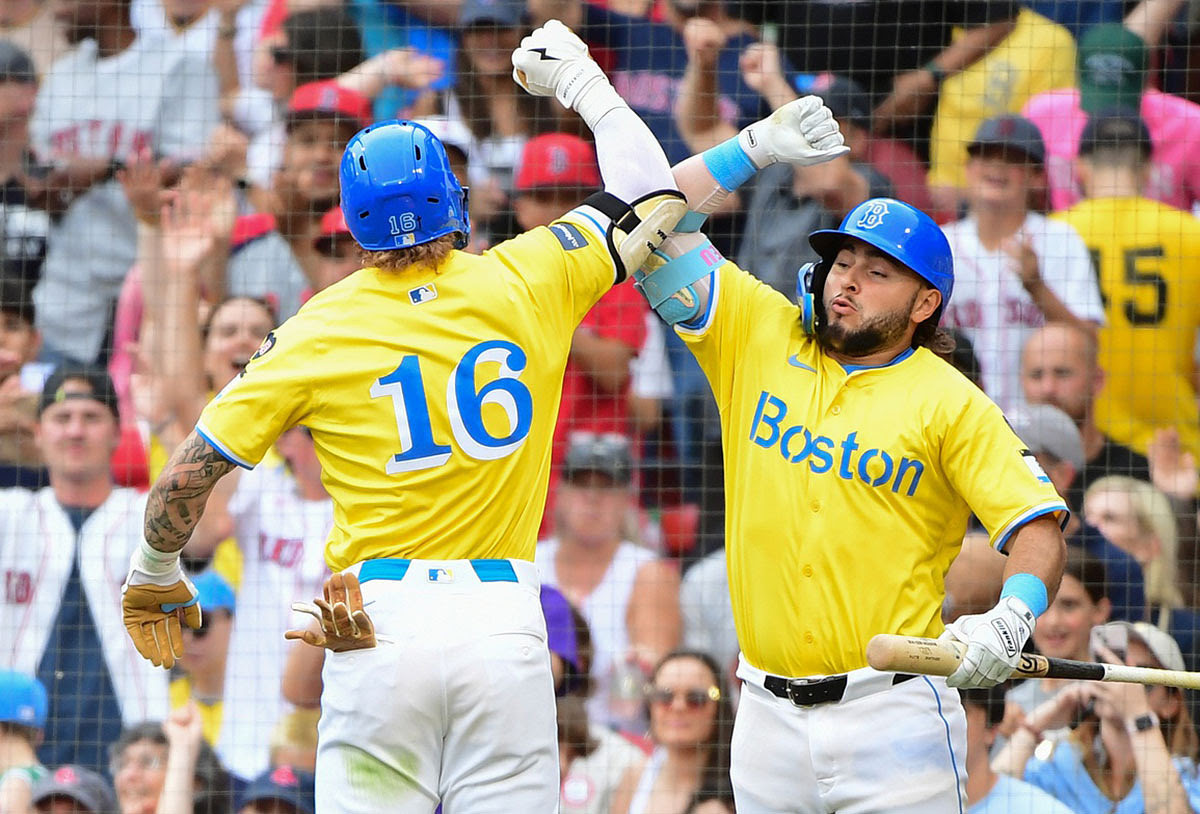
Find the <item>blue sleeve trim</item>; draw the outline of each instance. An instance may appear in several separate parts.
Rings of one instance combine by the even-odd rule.
[[[677,333],[682,332],[692,334],[700,334],[707,330],[711,321],[714,312],[719,291],[719,278],[715,270],[708,275],[710,294],[706,309],[694,322],[681,322],[675,325]]]
[[[225,445],[220,442],[208,431],[198,424],[195,428],[196,433],[212,446],[224,457],[232,463],[236,465],[249,470],[254,468],[254,464],[247,462],[231,452]]]
[[[1040,617],[1048,607],[1048,589],[1042,580],[1034,574],[1023,572],[1012,575],[1005,581],[1000,598],[1012,596],[1021,600],[1033,613],[1035,617]]]
[[[755,175],[758,169],[750,159],[741,146],[736,136],[702,153],[702,158],[707,168],[722,188],[728,191],[735,190]]]
[[[1048,514],[1055,513],[1059,514],[1059,526],[1064,528],[1071,514],[1065,503],[1057,501],[1039,505],[1029,510],[1012,521],[1000,532],[993,544],[994,549],[1002,552],[1010,538],[1020,527],[1037,518]]]

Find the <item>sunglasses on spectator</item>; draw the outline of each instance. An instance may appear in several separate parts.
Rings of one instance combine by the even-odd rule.
[[[720,689],[715,686],[711,686],[706,689],[694,689],[682,691],[665,688],[651,687],[646,694],[650,704],[665,707],[671,707],[677,697],[681,697],[685,705],[688,709],[696,710],[719,701],[721,696]]]
[[[276,64],[288,63],[292,62],[292,52],[287,46],[273,46],[270,50],[271,57]]]
[[[113,760],[110,765],[110,773],[114,776],[126,769],[135,767],[143,771],[155,771],[161,769],[164,764],[164,756],[157,754],[141,754],[136,756],[122,755]]]

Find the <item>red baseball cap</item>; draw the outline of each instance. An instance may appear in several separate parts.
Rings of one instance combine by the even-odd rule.
[[[549,133],[532,138],[525,144],[515,182],[515,188],[518,192],[549,188],[592,189],[601,187],[602,183],[596,161],[594,149],[589,143],[576,136],[564,133]]]
[[[357,127],[365,127],[372,122],[372,106],[369,99],[356,91],[342,86],[332,80],[301,84],[291,96],[287,110],[289,126],[297,118],[308,118],[313,114],[350,119]]]
[[[329,250],[336,239],[342,236],[350,236],[350,232],[346,223],[343,211],[339,205],[335,205],[323,215],[320,224],[320,231],[313,244],[319,249]]]

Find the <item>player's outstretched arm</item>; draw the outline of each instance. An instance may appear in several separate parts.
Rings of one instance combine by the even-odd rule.
[[[833,114],[816,96],[806,96],[783,105],[765,118],[746,127],[725,142],[680,162],[672,170],[674,180],[687,199],[689,209],[704,216],[716,211],[728,196],[760,170],[775,163],[784,162],[797,166],[810,166],[830,161],[849,152]]]
[[[219,479],[234,468],[233,464],[194,430],[174,453],[152,488],[148,499],[145,520],[145,539],[131,557],[130,569],[122,591],[123,618],[127,631],[139,653],[154,664],[169,669],[182,654],[180,611],[190,628],[201,626],[201,613],[195,588],[183,572],[179,560],[180,553],[203,514],[208,496]]]

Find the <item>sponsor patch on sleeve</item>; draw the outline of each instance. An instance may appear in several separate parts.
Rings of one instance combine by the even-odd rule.
[[[580,229],[569,223],[560,221],[551,224],[549,228],[558,240],[565,250],[570,251],[585,248],[587,245],[587,241]]]
[[[1051,483],[1049,478],[1037,460],[1033,452],[1027,449],[1021,451],[1022,457],[1027,466],[1038,481],[1042,483]]]

